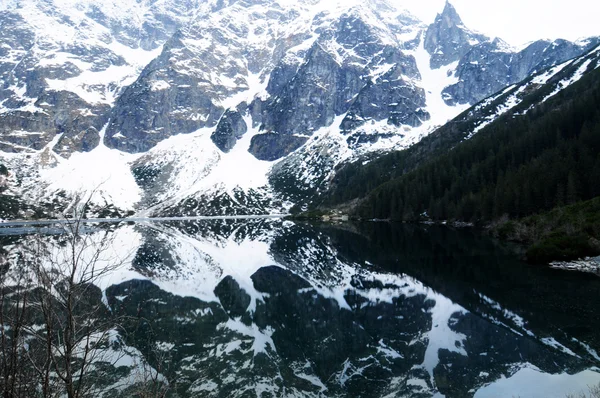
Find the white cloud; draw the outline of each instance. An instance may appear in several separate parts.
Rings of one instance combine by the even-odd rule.
[[[467,27],[493,37],[499,37],[516,46],[542,38],[562,38],[573,40],[584,37],[595,36],[600,36],[600,25],[597,20],[600,13],[600,2],[595,0],[499,0],[495,1],[483,0],[451,0]],[[437,14],[443,9],[446,0],[399,0],[396,4],[404,6],[426,23],[432,22]]]

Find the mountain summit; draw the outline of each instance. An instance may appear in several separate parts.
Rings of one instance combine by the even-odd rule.
[[[479,44],[488,40],[485,36],[472,32],[465,27],[459,15],[456,10],[450,2],[446,2],[443,12],[437,15],[434,23],[428,27],[425,37],[425,48],[431,55],[431,67],[435,69],[459,60],[475,45]]]

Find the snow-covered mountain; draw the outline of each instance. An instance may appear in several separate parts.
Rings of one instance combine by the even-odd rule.
[[[149,215],[251,214],[284,211],[296,201],[325,187],[338,165],[364,155],[408,147],[480,100],[535,73],[587,51],[600,42],[598,38],[576,43],[539,41],[518,52],[504,43],[469,30],[449,2],[430,26],[387,1],[269,0],[188,1],[158,0],[133,1],[11,0],[0,6],[0,162],[9,168],[10,191],[29,203],[41,203],[62,210],[91,195],[94,205]]]

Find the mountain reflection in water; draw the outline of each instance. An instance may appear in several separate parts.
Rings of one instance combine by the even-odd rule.
[[[124,266],[100,282],[113,315],[128,315],[122,333],[129,350],[143,356],[171,382],[170,395],[184,397],[336,397],[527,396],[539,382],[553,387],[545,396],[561,396],[599,382],[600,314],[596,304],[600,293],[600,278],[523,265],[508,249],[474,231],[442,227],[379,223],[332,225],[301,224],[275,219],[164,222],[90,226],[89,234],[111,234],[115,239],[114,251],[127,260]],[[36,235],[30,231],[20,235],[5,229],[1,236],[5,258]],[[60,240],[54,232],[41,235],[48,246],[57,245]],[[134,362],[118,370],[124,378],[136,367]],[[127,396],[127,389],[114,389],[111,396]]]

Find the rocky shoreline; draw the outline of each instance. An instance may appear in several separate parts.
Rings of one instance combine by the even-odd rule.
[[[600,277],[600,255],[599,257],[587,258],[583,260],[579,260],[566,262],[553,262],[549,265],[553,269],[558,269],[562,270],[592,273]]]

